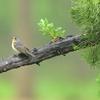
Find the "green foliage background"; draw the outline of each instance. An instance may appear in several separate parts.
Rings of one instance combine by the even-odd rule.
[[[73,7],[72,7],[70,11],[71,17],[73,22],[82,28],[82,32],[86,34],[86,38],[87,42],[93,41],[94,42],[90,44],[92,45],[87,45],[89,46],[85,48],[87,49],[82,50],[82,52],[81,56],[83,60],[84,58],[85,62],[86,60],[89,65],[90,63],[90,66],[94,66],[99,68],[100,66],[100,37],[99,39],[100,35],[100,0],[73,0],[73,5],[77,5]],[[84,48],[84,46],[82,47],[81,45],[81,48]]]
[[[93,70],[83,61],[79,59],[79,53],[77,52],[73,52],[68,54],[64,57],[65,56],[60,56],[41,62],[41,67],[36,66],[38,65],[25,66],[18,69],[14,69],[9,71],[5,73],[0,74],[0,99],[3,100],[22,100],[20,99],[27,100],[64,100],[98,100],[97,93],[98,95],[98,85],[95,81],[95,79],[98,75],[99,71],[98,69]],[[81,33],[80,29],[74,24],[71,23],[71,19],[70,16],[69,11],[71,8],[71,1],[69,0],[17,0],[0,0],[0,53],[0,59],[4,58],[16,53],[12,50],[11,45],[11,37],[14,36],[18,36],[29,48],[38,47],[49,43],[51,40],[49,37],[43,36],[39,30],[37,23],[39,22],[41,18],[43,19],[47,18],[49,22],[53,22],[55,26],[56,27],[57,27],[61,26],[66,31],[64,35],[65,37],[70,34],[75,34],[73,35],[79,34]],[[82,28],[86,27],[83,24]],[[27,30],[25,29],[29,30],[31,31],[25,31]],[[25,5],[29,4],[29,6]],[[90,26],[90,30],[92,29]],[[26,23],[23,22],[26,21]],[[89,24],[91,24],[90,21]]]

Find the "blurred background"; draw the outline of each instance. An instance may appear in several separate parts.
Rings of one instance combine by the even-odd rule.
[[[81,60],[79,56],[79,52],[70,52],[72,53],[68,53],[65,57],[61,55],[57,57],[46,60],[40,63],[40,67],[34,64],[35,65],[26,66],[16,69],[11,70],[7,72],[0,74],[0,100],[98,100],[98,92],[99,88],[95,78],[97,78],[99,73],[99,69],[91,69],[89,65],[87,65],[85,61]],[[62,27],[62,29],[66,31],[63,37],[65,37],[70,34],[75,34],[73,35],[81,34],[81,29],[80,29],[72,23],[71,22],[69,11],[71,8],[71,0],[0,0],[0,59],[3,58],[7,57],[13,54],[15,54],[11,47],[11,37],[16,36],[17,36],[31,49],[35,47],[37,47],[48,44],[51,40],[48,36],[43,36],[41,32],[40,32],[37,24],[40,20],[41,18],[43,19],[47,18],[49,22],[54,24],[55,28],[58,27]]]

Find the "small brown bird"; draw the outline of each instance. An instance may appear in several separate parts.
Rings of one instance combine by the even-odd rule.
[[[12,46],[13,50],[17,52],[18,53],[23,53],[27,56],[32,55],[30,56],[34,57],[36,56],[32,54],[26,46],[19,38],[15,36],[16,37],[12,37]]]

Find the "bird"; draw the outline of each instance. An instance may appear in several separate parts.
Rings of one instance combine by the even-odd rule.
[[[12,46],[13,50],[17,52],[18,53],[23,53],[27,56],[29,57],[29,55],[33,57],[35,57],[35,55],[33,55],[22,41],[16,36],[12,37]]]

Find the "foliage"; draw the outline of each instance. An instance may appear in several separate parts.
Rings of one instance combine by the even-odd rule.
[[[71,16],[72,20],[72,22],[73,22],[78,25],[78,26],[82,28],[82,32],[86,34],[85,35],[87,42],[92,41],[88,46],[84,46],[82,48],[82,45],[80,45],[82,50],[80,51],[82,51],[81,56],[81,58],[87,61],[87,63],[91,65],[92,66],[99,67],[100,65],[100,42],[99,44],[100,38],[99,39],[100,35],[100,0],[73,0],[72,2],[73,6],[70,11]],[[85,47],[85,49],[83,48]]]
[[[61,31],[62,27],[54,28],[54,27],[53,23],[51,23],[49,24],[47,19],[45,17],[45,20],[41,19],[39,23],[38,24],[39,28],[40,26],[40,31],[43,32],[43,35],[49,35],[53,40],[54,41],[55,41],[61,36],[64,34],[65,30],[63,31]]]

